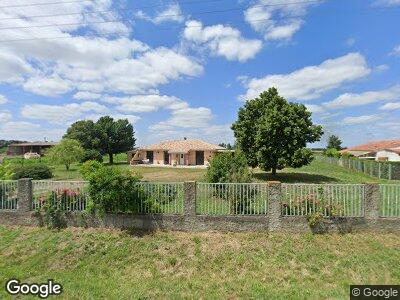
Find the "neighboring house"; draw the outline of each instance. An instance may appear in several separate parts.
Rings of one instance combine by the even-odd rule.
[[[171,165],[174,166],[180,165],[185,166],[202,166],[207,165],[218,152],[226,151],[226,149],[222,147],[199,140],[195,140],[183,139],[185,140],[167,141],[152,145],[143,147],[128,153],[128,157],[131,164]]]
[[[400,161],[400,140],[386,140],[382,141],[378,141],[360,145],[342,150],[341,153],[349,153],[358,158],[363,159],[369,159],[379,161]]]
[[[8,146],[8,148],[7,155],[12,156],[22,156],[26,154],[27,153],[36,153],[40,155],[43,155],[46,150],[56,145],[57,145],[57,143],[49,142],[34,142],[30,143],[22,143],[12,144]]]

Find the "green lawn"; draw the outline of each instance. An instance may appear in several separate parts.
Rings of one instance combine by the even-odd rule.
[[[57,232],[41,228],[0,227],[0,299],[12,299],[3,291],[6,279],[17,278],[25,282],[44,282],[51,278],[64,286],[64,293],[61,298],[68,299],[155,299],[197,298],[212,299],[261,298],[278,299],[319,299],[323,298],[338,299],[348,299],[349,284],[400,284],[400,236],[396,234],[376,234],[370,233],[341,235],[281,234],[255,233],[219,233],[215,232],[195,233],[169,232],[124,232],[113,230],[87,229],[68,229]]]
[[[272,177],[270,173],[259,170],[254,170],[254,181],[259,182],[264,182],[270,180],[277,180],[288,183],[364,183],[369,182],[392,183],[400,183],[399,181],[380,180],[371,176],[344,168],[340,166],[318,161],[313,161],[310,165],[296,169],[289,168],[279,171],[277,177]],[[139,166],[131,167],[124,163],[120,162],[115,164],[116,167],[121,168],[131,169],[137,172],[143,176],[143,180],[149,181],[168,182],[177,182],[189,180],[204,181],[205,169],[185,169],[170,167],[171,168],[159,167],[147,167]],[[64,166],[56,166],[54,169],[55,180],[80,180],[79,165],[73,165],[70,171],[66,171]]]

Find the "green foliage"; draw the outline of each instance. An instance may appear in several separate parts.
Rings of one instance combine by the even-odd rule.
[[[98,126],[101,136],[100,143],[100,147],[102,152],[109,155],[109,160],[112,165],[113,162],[113,155],[131,150],[134,147],[136,140],[134,137],[134,132],[133,127],[127,119],[114,120],[113,118],[107,116],[99,119],[96,125]]]
[[[97,161],[93,160],[89,160],[82,164],[81,169],[80,167],[80,172],[84,180],[89,180],[92,174],[93,174],[97,171],[103,167],[103,164]]]
[[[311,118],[311,114],[303,104],[292,103],[288,102],[282,97],[278,95],[278,91],[274,88],[270,88],[268,91],[261,93],[259,97],[248,101],[239,111],[238,115],[238,119],[232,126],[237,141],[238,147],[244,152],[250,166],[254,167],[258,166],[266,171],[272,170],[273,175],[277,169],[282,169],[286,167],[299,167],[309,164],[313,158],[311,150],[305,148],[308,143],[319,141],[323,133],[322,126],[313,125]]]
[[[99,168],[90,175],[88,176],[89,180],[89,193],[90,197],[93,202],[93,208],[99,215],[110,212],[140,213],[144,205],[149,212],[155,211],[159,208],[156,206],[155,201],[149,197],[141,187],[137,184],[140,180],[140,176],[134,173],[116,168],[107,168],[103,166]]]
[[[352,154],[348,152],[345,152],[340,155],[344,158],[350,158],[355,156],[353,155]]]
[[[81,160],[82,163],[93,160],[100,162],[100,163],[103,162],[103,156],[100,152],[100,151],[94,149],[84,150],[84,154]]]
[[[47,165],[40,163],[35,163],[37,164],[15,165],[11,165],[12,175],[12,179],[17,180],[17,179],[26,178],[31,178],[35,180],[40,180],[49,179],[53,177],[52,170]]]
[[[114,120],[112,117],[107,116],[101,118],[95,123],[92,121],[79,121],[73,124],[67,131],[65,138],[72,139],[79,141],[84,149],[89,150],[97,150],[101,155],[105,154],[109,155],[110,163],[113,163],[113,159],[114,155],[120,153],[128,151],[134,147],[136,140],[134,137],[134,132],[133,127],[127,119]]]
[[[244,154],[239,150],[233,152],[226,152],[220,153],[213,158],[210,163],[209,167],[207,168],[206,179],[208,182],[215,183],[222,182],[220,183],[237,182],[251,182],[252,175],[247,164],[246,158]]]
[[[328,139],[327,149],[334,149],[338,150],[338,151],[342,149],[341,144],[342,146],[342,142],[339,137],[335,135],[330,135]]]
[[[332,148],[328,148],[324,153],[325,155],[329,157],[340,158],[342,156],[340,152],[336,149]]]
[[[63,139],[59,144],[50,149],[47,153],[48,158],[54,163],[64,165],[66,168],[66,170],[69,170],[71,164],[75,163],[80,161],[84,155],[84,150],[78,141],[70,139]]]

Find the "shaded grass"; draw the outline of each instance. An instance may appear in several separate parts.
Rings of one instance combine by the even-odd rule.
[[[41,228],[0,227],[0,298],[8,298],[4,291],[4,283],[7,279],[15,277],[27,282],[43,282],[51,278],[64,285],[64,293],[61,298],[78,298],[83,299],[104,298],[108,299],[171,298],[246,298],[295,299],[348,298],[349,284],[400,284],[400,270],[397,266],[400,260],[400,237],[396,234],[378,234],[370,233],[341,235],[279,234],[257,233],[238,233],[124,232],[114,230],[86,229],[68,229],[56,232]]]

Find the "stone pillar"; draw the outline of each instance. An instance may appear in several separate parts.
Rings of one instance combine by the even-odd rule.
[[[186,181],[188,182],[184,182],[184,216],[187,217],[195,217],[196,215],[196,182],[194,181]]]
[[[365,218],[368,219],[378,219],[379,217],[379,205],[380,197],[379,184],[375,183],[367,183],[369,184],[365,184],[365,189],[364,206]]]
[[[32,208],[33,196],[33,189],[32,180],[27,178],[22,179],[18,180],[17,188],[18,188],[17,194],[18,198],[18,211],[25,212],[30,211]]]
[[[275,231],[280,229],[281,227],[281,202],[282,198],[281,183],[276,181],[270,181],[272,182],[268,182],[268,201],[269,205],[268,210],[269,226],[269,230],[271,231]]]

